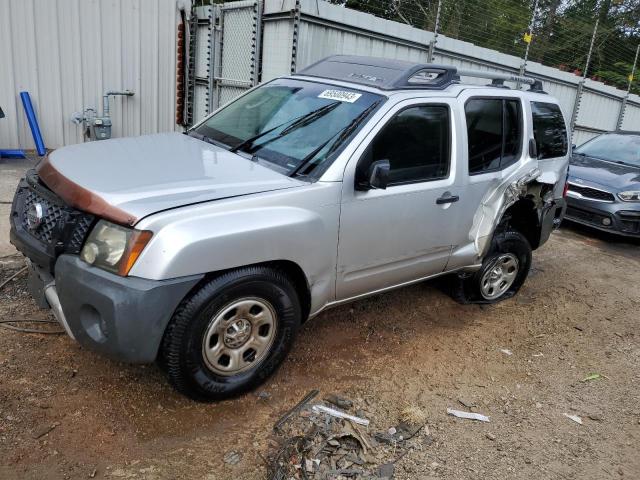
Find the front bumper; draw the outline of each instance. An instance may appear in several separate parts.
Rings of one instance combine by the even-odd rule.
[[[640,236],[640,204],[629,202],[598,202],[585,199],[580,199],[569,197],[567,199],[568,207],[565,216],[566,219],[592,228],[625,236],[639,238]]]
[[[131,363],[151,363],[156,358],[165,329],[179,303],[204,276],[199,275],[159,281],[130,277],[120,277],[88,265],[74,255],[61,255],[55,265],[55,279],[44,285],[44,294],[54,313],[69,335],[85,347],[119,361]],[[42,282],[46,281],[46,272],[40,271]]]

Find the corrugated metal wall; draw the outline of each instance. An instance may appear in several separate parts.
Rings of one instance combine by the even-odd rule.
[[[103,93],[108,89],[117,90],[130,89],[136,93],[132,98],[111,98],[111,113],[113,120],[113,137],[175,130],[176,34],[178,14],[175,0],[0,0],[0,104],[8,117],[0,121],[0,148],[35,148],[19,97],[19,91],[29,90],[36,109],[46,146],[52,148],[83,141],[81,128],[70,121],[72,114],[87,107],[94,107],[101,111]]]
[[[296,51],[292,50],[296,0],[265,0],[264,19],[262,81],[290,73],[293,56],[298,70],[328,55],[335,54],[353,54],[381,56],[412,61],[426,61],[429,43],[433,38],[433,33],[351,10],[319,0],[301,0]],[[601,132],[615,129],[621,105],[625,92],[587,78],[580,104],[573,141],[580,144]],[[522,59],[440,35],[438,39],[434,55],[434,62],[455,65],[463,68],[510,73],[518,73]],[[580,77],[530,61],[527,65],[527,73],[543,80],[545,90],[558,99],[569,122],[573,110]],[[623,129],[640,130],[640,96],[630,95],[623,124]],[[487,81],[474,80],[483,83]]]

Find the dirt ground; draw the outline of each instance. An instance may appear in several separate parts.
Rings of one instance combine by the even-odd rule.
[[[198,404],[181,397],[167,385],[160,370],[154,366],[133,366],[112,362],[83,349],[66,336],[27,334],[0,329],[0,479],[110,478],[172,479],[176,478],[233,479],[266,479],[265,457],[272,446],[272,424],[312,389],[320,389],[320,396],[335,392],[353,400],[372,421],[369,431],[384,431],[397,423],[402,410],[411,405],[424,411],[433,442],[415,445],[394,465],[396,479],[579,479],[640,478],[640,335],[637,328],[640,309],[640,245],[576,228],[562,228],[534,257],[534,269],[518,296],[494,306],[458,305],[428,282],[327,311],[303,327],[292,353],[277,373],[258,392],[217,404]],[[0,290],[0,319],[48,317],[27,295],[24,275]],[[447,407],[466,410],[459,401],[475,405],[475,411],[490,416],[490,424],[446,416]],[[23,265],[20,257],[0,258],[0,282]],[[240,453],[240,461],[234,466],[223,459],[231,450]],[[583,379],[595,372],[602,376],[589,382]],[[563,414],[580,416],[582,426]]]

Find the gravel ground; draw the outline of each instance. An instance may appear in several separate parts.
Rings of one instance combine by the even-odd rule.
[[[534,257],[534,269],[518,296],[494,306],[458,305],[428,282],[327,311],[303,327],[292,353],[277,373],[258,392],[217,404],[197,404],[174,393],[155,366],[133,366],[112,362],[85,350],[64,335],[26,334],[0,329],[0,478],[133,478],[152,479],[203,478],[208,480],[267,479],[265,461],[280,439],[271,428],[278,418],[314,388],[320,391],[319,398],[334,393],[352,400],[356,408],[370,420],[369,435],[396,426],[408,409],[420,412],[427,424],[406,448],[394,452],[387,448],[378,462],[395,461],[394,479],[473,479],[477,478],[576,479],[640,478],[640,338],[637,327],[640,304],[640,245],[575,228],[562,228]],[[27,293],[23,275],[0,290],[0,319],[48,319],[48,313],[37,308]],[[0,282],[23,266],[22,258],[0,257]],[[455,418],[446,414],[447,407],[489,415],[490,423]],[[297,426],[311,419],[293,418]],[[564,414],[580,417],[580,425]]]

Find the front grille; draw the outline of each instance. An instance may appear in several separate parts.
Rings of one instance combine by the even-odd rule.
[[[15,237],[16,247],[33,260],[37,260],[42,267],[47,266],[51,269],[59,255],[65,253],[78,254],[95,220],[94,216],[77,210],[65,204],[59,197],[40,182],[36,172],[30,171],[20,183],[16,192],[11,214],[12,228],[12,238]],[[39,218],[34,221],[37,211]]]
[[[33,190],[27,190],[21,217],[22,227],[38,239],[48,244],[52,243],[54,230],[59,224],[63,216],[64,212],[62,207],[46,199]],[[28,213],[35,205],[40,205],[44,215],[37,229],[30,229],[28,218]]]
[[[640,211],[619,211],[618,214],[622,231],[626,233],[640,233]]]
[[[582,221],[602,227],[608,227],[602,223],[603,219],[608,218],[612,218],[608,215],[600,214],[580,209],[570,206],[568,206],[565,216],[571,219],[571,218]],[[609,228],[614,225],[610,225]]]
[[[574,192],[579,194],[584,198],[607,202],[615,202],[615,196],[611,193],[597,189],[589,187],[574,184],[570,182],[569,187],[569,191]]]

